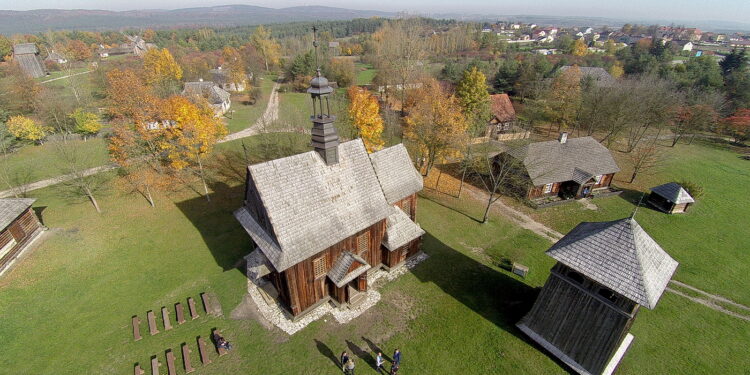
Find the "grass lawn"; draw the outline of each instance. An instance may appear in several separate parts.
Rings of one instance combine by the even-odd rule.
[[[267,106],[274,82],[270,77],[263,77],[266,79],[260,80],[260,87],[263,93],[262,99],[252,105],[247,105],[237,100],[238,96],[233,96],[230,111],[235,111],[231,114],[231,118],[226,118],[226,123],[230,134],[247,128],[254,124],[257,119],[261,117]]]
[[[426,192],[419,202],[418,220],[426,232],[423,248],[431,257],[409,273],[380,289],[382,298],[378,305],[347,325],[339,325],[329,318],[315,322],[290,338],[276,329],[267,330],[243,310],[232,311],[244,301],[247,280],[236,265],[249,250],[250,240],[230,213],[242,203],[243,185],[218,179],[210,184],[214,192],[211,203],[189,190],[157,196],[157,208],[150,208],[142,197],[124,194],[113,188],[99,200],[104,213],[99,216],[88,203],[63,200],[54,188],[33,192],[49,230],[41,244],[0,280],[0,335],[5,343],[2,354],[3,371],[21,374],[130,374],[137,361],[149,372],[149,359],[154,354],[164,363],[164,350],[171,348],[180,362],[180,344],[191,344],[193,364],[201,374],[336,374],[335,358],[345,349],[359,358],[357,374],[373,374],[374,350],[381,348],[388,357],[396,346],[404,351],[403,370],[411,374],[504,373],[559,374],[568,372],[528,340],[513,326],[529,308],[553,261],[543,253],[550,243],[494,215],[486,225],[474,220],[483,208],[475,203]],[[632,329],[636,338],[620,369],[620,374],[665,373],[740,373],[750,367],[750,359],[746,354],[750,325],[668,293],[654,311],[643,310]],[[223,307],[224,317],[209,317],[199,308],[202,317],[166,332],[151,337],[142,322],[143,341],[132,342],[130,318],[137,313],[145,322],[146,311],[168,306],[205,291],[216,293]],[[213,363],[205,367],[199,364],[195,336],[208,337],[212,328],[220,328],[236,349],[222,359],[211,353]],[[523,280],[496,266],[496,260],[510,255],[530,266],[529,278]],[[263,142],[279,143],[286,135],[274,134],[244,140],[254,158],[262,158]],[[238,141],[220,145],[219,151],[239,150]],[[178,374],[185,373],[178,362]],[[301,151],[290,147],[286,153]]]
[[[750,183],[750,162],[741,159],[737,153],[709,143],[697,141],[692,145],[678,144],[674,149],[668,148],[668,159],[656,174],[639,176],[633,185],[626,183],[630,176],[626,161],[618,160],[623,170],[615,176],[613,184],[627,190],[619,197],[610,197],[592,201],[599,209],[595,211],[584,209],[582,205],[574,203],[539,210],[523,209],[538,220],[565,234],[581,221],[605,221],[629,216],[644,192],[648,193],[648,188],[672,181],[684,179],[694,181],[704,187],[704,196],[685,214],[667,215],[646,205],[638,210],[636,219],[663,248],[680,263],[675,279],[687,283],[704,290],[722,295],[746,305],[750,305],[750,289],[737,286],[748,285],[750,272],[750,260],[747,256],[750,245],[750,200],[747,187]],[[613,152],[618,159],[623,155],[618,152]]]
[[[8,174],[13,181],[13,185],[18,185],[41,180],[57,176],[62,174],[63,167],[56,156],[56,147],[53,143],[49,142],[42,145],[26,145],[9,155],[6,163],[8,170]],[[77,148],[85,160],[85,167],[95,167],[109,163],[106,139],[100,138],[94,138],[86,141],[79,140],[69,141],[77,144]],[[0,190],[4,190],[9,187],[3,185]]]
[[[358,85],[366,85],[371,84],[377,72],[371,64],[355,63],[356,74],[356,78],[355,83]]]

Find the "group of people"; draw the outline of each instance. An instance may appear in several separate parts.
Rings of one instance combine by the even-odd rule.
[[[394,352],[392,360],[390,372],[385,369],[385,364],[386,362],[383,356],[382,352],[378,352],[375,362],[377,373],[384,374],[397,375],[400,366],[401,358],[401,351],[397,348]],[[355,363],[354,358],[350,357],[348,353],[345,351],[341,353],[340,362],[344,375],[355,375]]]

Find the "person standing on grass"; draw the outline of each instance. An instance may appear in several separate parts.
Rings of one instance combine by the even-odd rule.
[[[349,357],[347,352],[345,351],[341,353],[340,360],[342,371],[342,372],[346,373],[346,366],[349,360]]]
[[[349,375],[355,375],[355,365],[354,360],[353,358],[349,358],[347,363],[346,366],[347,371],[346,374]]]
[[[395,349],[393,357],[393,364],[397,367],[401,366],[400,365],[401,357],[401,353],[399,349]]]
[[[378,373],[383,373],[381,372],[385,371],[384,364],[385,362],[381,352],[378,352],[376,359],[376,371],[377,369]]]

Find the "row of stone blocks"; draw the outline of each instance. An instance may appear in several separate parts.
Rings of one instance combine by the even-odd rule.
[[[201,362],[204,366],[212,363],[206,345],[205,340],[200,336],[196,338]],[[192,373],[196,369],[191,365],[190,355],[191,351],[187,343],[183,343],[181,347],[183,365],[186,373]],[[168,375],[176,375],[175,356],[171,348],[165,351]],[[151,375],[160,375],[159,368],[162,364],[155,354],[151,359]],[[137,362],[134,367],[134,375],[143,375],[144,371]],[[227,350],[223,348],[217,348],[217,350],[219,357],[227,354]]]
[[[157,326],[155,315],[153,310],[147,311],[147,318],[150,335],[155,335],[160,332]],[[141,340],[140,326],[141,320],[136,314],[132,319],[133,336],[135,341]],[[164,331],[173,329],[169,316],[170,312],[167,307],[162,307],[161,312]],[[186,321],[182,304],[179,302],[174,305],[178,324],[184,324]],[[196,308],[194,299],[190,296],[187,300],[191,320],[197,319],[199,316]],[[201,293],[201,296],[205,312],[215,311],[215,308],[211,307],[208,297],[206,293]]]

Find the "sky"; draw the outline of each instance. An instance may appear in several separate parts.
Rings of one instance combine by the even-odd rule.
[[[539,0],[529,1],[507,0],[367,0],[254,0],[250,1],[236,0],[28,0],[24,1],[12,0],[0,0],[0,10],[59,9],[104,9],[108,10],[167,9],[217,5],[242,4],[279,8],[290,6],[311,5],[321,5],[354,9],[393,11],[405,11],[428,16],[439,13],[511,15],[595,16],[620,19],[703,20],[750,22],[750,0],[610,0]]]

